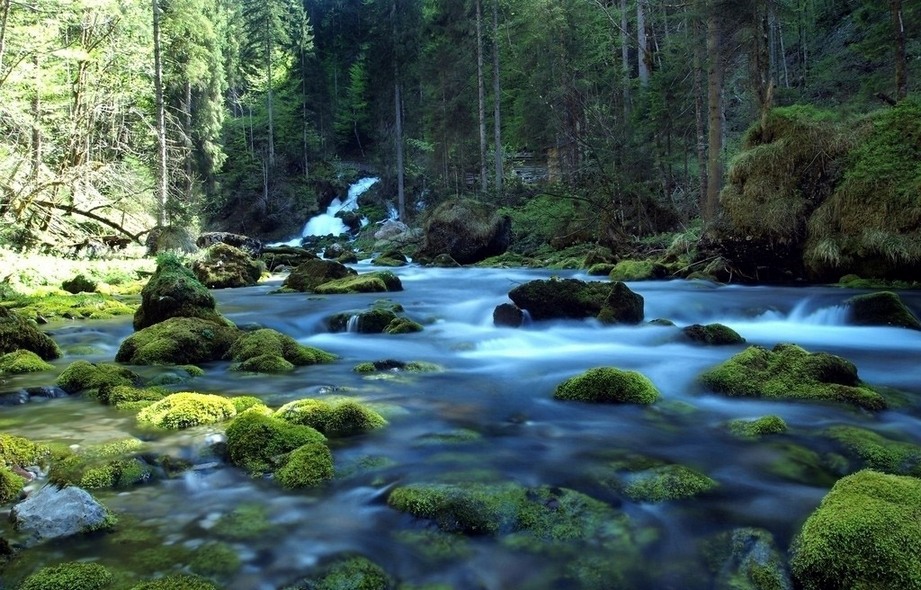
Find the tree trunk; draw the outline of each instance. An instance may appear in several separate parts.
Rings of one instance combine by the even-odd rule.
[[[5,80],[5,75],[3,71],[3,66],[6,50],[6,41],[8,17],[12,6],[11,4],[11,0],[0,0],[0,85],[2,85],[2,81]]]
[[[31,179],[33,187],[38,185],[42,159],[42,138],[40,122],[41,122],[41,71],[39,55],[37,53],[32,56],[34,71],[34,84],[32,106],[32,150]]]
[[[772,105],[772,80],[770,68],[769,23],[769,16],[766,0],[757,0],[752,7],[752,44],[750,61],[752,79],[762,131],[766,128],[768,115]]]
[[[720,49],[720,38],[721,34],[719,19],[711,2],[707,19],[708,94],[708,116],[709,130],[708,153],[708,184],[705,205],[702,209],[702,217],[707,223],[715,220],[719,206],[719,197],[722,181],[722,149],[723,127],[722,104],[722,80],[723,76]]]
[[[191,203],[192,199],[194,170],[193,169],[193,153],[194,147],[192,138],[193,134],[192,123],[192,89],[191,82],[186,80],[184,87],[185,92],[183,117],[184,135],[183,139],[185,148],[184,161],[185,174],[184,185],[184,196],[187,203]]]
[[[399,220],[406,222],[404,166],[402,104],[399,57],[394,50],[394,98],[395,120],[395,137],[396,167],[398,190],[398,210]],[[391,18],[394,44],[397,38],[397,2],[393,0],[391,7]]]
[[[478,107],[479,136],[480,144],[480,177],[481,191],[485,193],[487,189],[487,158],[486,154],[487,150],[485,104],[484,56],[483,52],[482,17],[482,0],[476,0],[475,4],[476,12],[477,63]]]
[[[273,99],[272,66],[272,35],[270,31],[267,35],[266,52],[267,74],[268,78],[267,91],[268,147],[268,165],[270,170],[274,169],[275,163],[274,134]]]
[[[637,0],[636,4],[637,12],[637,39],[638,51],[637,55],[638,71],[638,75],[641,86],[645,88],[648,85],[650,76],[650,65],[649,54],[647,48],[648,42],[645,23],[646,15],[646,0]]]
[[[902,17],[902,4],[901,0],[890,0],[890,6],[892,17],[893,34],[895,50],[896,99],[899,100],[905,99],[908,93],[906,48],[904,25]]]
[[[705,58],[703,48],[703,38],[700,18],[693,17],[693,45],[694,49],[693,56],[695,111],[696,151],[699,173],[699,208],[702,215],[706,205],[706,199],[708,194],[707,157],[707,141],[703,97],[704,93],[703,84],[703,65]]]
[[[153,24],[154,82],[156,119],[157,149],[156,177],[155,186],[158,209],[158,225],[166,226],[168,222],[167,207],[168,186],[167,181],[167,154],[165,120],[165,112],[163,90],[163,78],[161,44],[160,18],[161,14],[158,0],[152,0]]]
[[[630,84],[631,80],[631,71],[629,55],[628,23],[627,10],[627,0],[620,0],[621,18],[620,34],[621,46],[621,57],[623,73],[623,103],[624,121],[623,128],[626,134],[627,122],[630,116],[631,100]]]
[[[492,32],[493,50],[493,84],[494,106],[494,140],[495,188],[497,196],[502,196],[504,174],[503,165],[503,150],[501,128],[501,89],[499,43],[499,29],[498,0],[493,0],[492,6],[493,10],[493,28]]]

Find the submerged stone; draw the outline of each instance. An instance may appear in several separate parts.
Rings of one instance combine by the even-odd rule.
[[[693,342],[710,345],[731,345],[744,343],[745,339],[732,329],[722,324],[716,323],[703,325],[699,324],[694,324],[681,329],[684,336]]]
[[[709,491],[718,486],[717,482],[705,475],[683,465],[669,464],[625,474],[620,476],[622,492],[633,501],[642,502],[658,502],[678,500],[690,498]]]
[[[377,271],[353,276],[348,276],[343,278],[330,281],[318,286],[313,290],[318,294],[335,294],[368,293],[403,291],[401,280],[394,274],[388,271]]]
[[[635,293],[621,282],[585,282],[575,279],[532,280],[509,291],[509,297],[517,307],[527,311],[533,320],[562,319],[582,319],[594,317],[607,324],[622,323],[627,324],[637,324],[643,320],[643,297]]]
[[[554,395],[555,399],[600,403],[624,403],[651,404],[659,398],[659,392],[648,378],[636,371],[626,371],[610,367],[598,367],[589,370],[582,374],[568,379],[557,386]]]
[[[315,487],[333,478],[334,472],[332,455],[327,445],[322,442],[315,442],[305,444],[291,452],[282,466],[275,473],[276,480],[284,487],[290,489],[310,487]]]
[[[705,542],[706,560],[711,571],[715,576],[714,590],[792,590],[793,584],[786,566],[786,559],[778,550],[772,535],[767,530],[752,528],[740,528],[720,534]]]
[[[785,433],[788,429],[786,422],[781,418],[775,415],[769,415],[754,419],[739,419],[728,422],[727,427],[732,435],[742,438],[756,438],[764,435]]]
[[[888,439],[872,431],[854,426],[839,425],[825,429],[822,434],[843,446],[849,456],[858,458],[866,467],[876,470],[894,474],[921,477],[921,446],[910,443]]]
[[[397,586],[382,568],[367,558],[360,556],[341,558],[322,568],[320,572],[303,580],[296,585],[285,587],[294,590],[391,590]]]

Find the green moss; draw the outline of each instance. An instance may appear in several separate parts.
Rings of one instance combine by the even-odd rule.
[[[253,407],[260,406],[264,406],[265,404],[263,400],[254,396],[237,396],[228,399],[233,404],[236,411],[240,413]]]
[[[53,366],[43,360],[36,354],[30,351],[24,350],[17,350],[0,356],[0,373],[20,374],[52,370]]]
[[[6,354],[20,349],[32,351],[45,360],[50,360],[61,357],[61,352],[56,343],[48,336],[42,332],[34,325],[19,315],[3,306],[0,306],[0,354]]]
[[[324,442],[306,444],[292,451],[283,465],[275,474],[278,481],[283,487],[290,489],[310,487],[315,487],[331,479],[334,475],[333,460],[331,452]]]
[[[856,367],[846,359],[826,353],[811,353],[793,344],[778,344],[770,351],[758,346],[752,346],[734,356],[725,362],[705,372],[701,377],[703,383],[717,392],[736,397],[755,397],[773,399],[792,399],[833,401],[851,404],[870,410],[881,410],[887,407],[885,399],[878,393],[866,386],[858,379]]]
[[[230,369],[234,371],[270,374],[279,374],[291,372],[295,369],[295,365],[289,362],[282,357],[270,354],[266,354],[249,358],[241,362],[233,364]]]
[[[93,390],[116,386],[134,386],[140,382],[140,377],[128,368],[119,365],[108,363],[102,363],[94,364],[84,360],[79,360],[70,364],[59,376],[56,382],[58,386],[68,393],[75,393],[80,391]]]
[[[97,397],[102,403],[113,406],[119,409],[135,409],[148,406],[155,402],[163,399],[166,395],[164,390],[157,388],[139,388],[126,385],[119,385],[112,387],[102,387],[98,392]]]
[[[570,378],[558,385],[554,393],[555,399],[600,403],[625,403],[652,404],[659,396],[659,392],[648,378],[635,371],[625,371],[608,367],[599,367],[591,369],[580,375]]]
[[[402,284],[399,278],[389,271],[378,271],[343,278],[331,281],[318,286],[313,290],[319,294],[335,294],[368,293],[402,291]]]
[[[168,396],[141,410],[136,417],[139,423],[167,429],[183,429],[206,424],[211,424],[226,421],[236,415],[236,409],[230,399],[221,396],[191,392],[180,392]]]
[[[179,574],[140,583],[131,587],[130,590],[220,590],[220,588],[210,581],[195,575]]]
[[[612,281],[638,281],[645,280],[660,279],[666,276],[667,272],[666,268],[661,264],[648,260],[628,260],[620,260],[609,273],[609,279]]]
[[[744,343],[745,339],[732,329],[722,324],[716,323],[704,325],[694,324],[686,327],[682,329],[682,333],[689,339],[694,342],[711,345],[731,345]]]
[[[778,416],[774,415],[769,415],[752,420],[740,419],[731,421],[726,425],[732,435],[742,438],[756,438],[764,435],[785,433],[788,429],[786,422]]]
[[[423,325],[404,317],[400,317],[393,320],[384,328],[383,333],[388,334],[403,334],[423,331]]]
[[[528,311],[533,320],[558,319],[584,319],[593,317],[606,324],[637,324],[643,320],[644,299],[629,289],[623,282],[581,281],[574,279],[551,279],[530,281],[512,289],[508,295],[518,308]]]
[[[793,587],[785,565],[785,559],[778,551],[772,535],[763,529],[747,528],[740,528],[722,533],[704,543],[704,551],[709,569],[716,577],[715,588],[730,590],[789,590]]]
[[[609,276],[613,271],[616,265],[611,263],[606,263],[602,262],[591,265],[587,270],[587,274],[594,276]]]
[[[101,590],[108,587],[112,579],[112,575],[108,569],[100,564],[79,562],[67,562],[56,566],[44,567],[28,577],[18,588],[18,590]]]
[[[26,438],[19,436],[0,433],[0,464],[9,467],[23,467],[44,464],[51,455],[51,449],[46,445],[33,442]]]
[[[341,332],[351,328],[359,333],[382,333],[390,324],[398,319],[395,311],[384,307],[375,307],[369,310],[353,312],[345,312],[333,315],[327,320],[330,330],[334,332]],[[350,326],[352,318],[355,318],[354,326]]]
[[[473,551],[468,540],[462,536],[447,533],[437,530],[424,529],[422,530],[409,530],[399,531],[394,534],[394,540],[412,548],[414,552],[426,560],[432,562],[447,562],[464,560],[472,555]]]
[[[204,250],[192,263],[191,270],[201,283],[210,288],[229,288],[256,285],[265,269],[264,263],[253,259],[247,252],[224,243],[217,243]]]
[[[142,302],[134,317],[134,329],[139,330],[152,326],[170,318],[180,317],[201,319],[217,324],[225,324],[224,318],[215,310],[216,302],[212,294],[183,263],[176,255],[160,255],[158,259],[158,267],[141,292]],[[185,361],[193,363],[197,361]]]
[[[95,281],[82,274],[79,274],[71,279],[66,280],[61,283],[61,288],[71,294],[77,294],[83,292],[91,293],[97,290],[97,285]]]
[[[230,347],[229,356],[238,363],[231,367],[235,370],[268,373],[282,373],[291,371],[296,366],[302,366],[332,362],[336,356],[316,348],[301,345],[291,337],[270,329],[262,329],[245,333]]]
[[[379,413],[357,402],[351,401],[331,402],[315,399],[304,399],[287,403],[275,412],[275,416],[289,423],[309,426],[330,437],[341,437],[364,433],[383,427],[388,423]]]
[[[153,475],[152,468],[137,456],[142,446],[142,441],[131,438],[81,449],[77,452],[57,457],[52,463],[48,481],[60,486],[75,485],[86,489],[125,488],[148,481]]]
[[[260,413],[257,407],[241,413],[227,428],[227,451],[231,462],[254,473],[262,473],[274,471],[280,457],[308,443],[323,443],[327,440],[320,432],[308,426],[292,424],[280,419]]]
[[[265,506],[258,504],[242,504],[230,512],[221,516],[215,523],[211,531],[219,537],[231,540],[251,540],[264,536],[276,527],[270,522]]]
[[[659,466],[627,475],[623,478],[623,493],[632,500],[642,502],[658,502],[690,498],[714,489],[718,484],[709,477],[682,465],[671,464]]]
[[[841,444],[849,455],[858,457],[868,468],[894,474],[921,477],[921,446],[905,442],[891,440],[869,430],[851,426],[842,425],[828,428],[823,431],[823,435]]]
[[[863,590],[916,590],[921,589],[921,542],[921,479],[885,474],[870,470],[864,470],[844,478],[837,482],[804,524],[792,547],[791,569],[803,590],[824,590],[830,588],[859,588]]]
[[[353,368],[353,371],[358,373],[367,374],[376,372],[378,370],[373,362],[363,362],[365,363],[360,363]]]
[[[25,479],[14,473],[4,466],[0,466],[0,504],[5,504],[11,502],[17,498],[25,484]]]
[[[114,317],[135,314],[136,305],[130,305],[118,298],[109,295],[97,293],[85,293],[70,295],[52,293],[18,298],[12,306],[24,317],[43,318],[47,319],[60,318],[75,320],[92,319],[108,319]]]
[[[194,550],[188,565],[194,573],[210,577],[215,576],[228,577],[236,573],[241,568],[241,560],[236,550],[225,542],[208,542]]]
[[[873,325],[899,327],[921,330],[921,323],[902,301],[898,295],[892,292],[883,291],[853,297],[845,301],[844,305],[848,308],[851,323],[858,325]]]
[[[332,261],[316,259],[310,259],[298,265],[286,278],[282,285],[283,289],[305,292],[312,292],[321,285],[335,280],[354,276],[356,272],[342,264]]]
[[[187,365],[219,360],[225,357],[231,346],[239,336],[239,332],[236,328],[198,318],[174,317],[138,331],[123,341],[116,355],[115,361],[139,365]]]
[[[391,590],[396,586],[383,569],[368,559],[360,556],[356,556],[338,560],[328,566],[324,567],[321,573],[305,580],[295,588],[314,590]]]

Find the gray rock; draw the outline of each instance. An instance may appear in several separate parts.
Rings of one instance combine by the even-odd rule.
[[[399,235],[409,230],[409,228],[406,224],[396,220],[388,219],[381,226],[374,234],[374,238],[377,240],[390,240]]]
[[[48,485],[40,489],[12,508],[11,517],[16,529],[28,537],[23,542],[29,547],[47,540],[70,536],[105,528],[110,520],[108,510],[87,492],[79,487],[69,486],[64,488]]]

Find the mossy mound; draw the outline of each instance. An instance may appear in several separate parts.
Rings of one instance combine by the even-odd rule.
[[[387,422],[382,416],[373,410],[355,401],[330,402],[317,399],[302,399],[285,404],[275,412],[274,416],[289,423],[309,426],[331,438],[349,436],[368,432],[385,426]]]
[[[389,250],[382,253],[376,258],[372,259],[371,264],[378,266],[393,267],[398,267],[407,265],[408,261],[405,255],[401,252],[397,250]]]
[[[665,278],[668,274],[667,268],[662,264],[649,260],[638,260],[626,259],[618,262],[608,274],[610,281],[634,281],[653,280]]]
[[[704,543],[704,556],[710,570],[716,578],[713,590],[792,590],[793,586],[784,557],[777,549],[773,536],[767,530],[751,528],[739,528],[720,534]]]
[[[233,464],[244,468],[253,473],[264,473],[274,471],[286,454],[302,446],[313,443],[325,443],[326,437],[314,428],[291,423],[259,412],[256,407],[238,415],[227,428],[227,449],[228,457]]]
[[[291,337],[271,329],[260,329],[255,331],[243,333],[230,347],[229,356],[237,363],[232,366],[233,370],[270,373],[281,373],[293,370],[295,366],[304,366],[331,362],[338,357],[316,348],[301,345]]]
[[[367,558],[360,556],[340,558],[322,568],[316,575],[311,576],[292,586],[286,586],[284,590],[391,590],[397,586],[382,568]]]
[[[223,422],[235,416],[237,412],[233,403],[227,398],[221,396],[191,392],[182,392],[172,394],[141,410],[137,416],[139,424],[174,430],[183,429],[201,425]]]
[[[534,320],[596,318],[605,323],[637,324],[643,320],[644,299],[621,282],[585,282],[574,279],[533,280],[509,291],[509,297],[520,309],[527,310]]]
[[[51,454],[51,450],[48,446],[34,442],[24,437],[2,433],[0,433],[0,465],[8,467],[16,467],[23,468],[28,466],[44,464]]]
[[[318,286],[313,290],[318,294],[324,294],[328,295],[337,294],[363,293],[394,292],[403,290],[402,283],[396,275],[388,271],[376,271],[329,281]]]
[[[220,541],[214,541],[206,543],[195,549],[189,561],[189,567],[194,573],[204,576],[227,577],[234,575],[240,568],[242,563],[237,550],[228,544]]]
[[[165,390],[156,387],[146,388],[141,388],[125,385],[118,385],[114,386],[107,386],[101,387],[96,395],[97,399],[104,404],[113,406],[119,409],[140,409],[162,399],[167,395]]]
[[[587,268],[587,274],[593,276],[610,276],[616,265],[612,263],[601,262],[593,264]]]
[[[751,420],[743,419],[733,420],[727,423],[727,428],[731,434],[737,437],[744,438],[757,438],[765,435],[785,433],[788,429],[786,422],[778,416],[774,415],[770,415]]]
[[[99,564],[73,561],[58,565],[41,568],[23,581],[17,590],[101,590],[108,588],[113,578],[111,572],[105,567]]]
[[[57,458],[53,461],[49,475],[49,481],[59,486],[73,485],[86,489],[114,488],[119,489],[127,488],[150,480],[153,475],[152,467],[140,458],[141,441],[137,439],[128,439],[81,449],[75,453]]]
[[[69,295],[51,293],[17,298],[13,304],[13,308],[23,317],[49,320],[53,318],[61,318],[77,320],[88,319],[107,319],[119,316],[135,314],[136,306],[128,304],[110,295],[95,293],[84,293]]]
[[[352,370],[358,373],[367,374],[383,371],[395,371],[414,373],[421,373],[438,372],[443,371],[443,367],[439,365],[422,361],[414,361],[406,362],[390,359],[359,363]]]
[[[240,541],[250,540],[258,538],[273,530],[276,526],[270,521],[268,512],[264,504],[250,503],[246,503],[236,506],[232,511],[221,516],[215,523],[211,530],[218,537],[229,540]]]
[[[621,475],[621,490],[631,500],[639,502],[658,502],[678,500],[694,497],[711,490],[718,486],[717,482],[705,475],[683,465],[669,464]]]
[[[141,382],[141,377],[126,367],[110,363],[102,363],[94,364],[84,360],[79,360],[70,364],[58,377],[56,382],[59,387],[69,393],[92,390],[98,390],[118,386],[136,386]]]
[[[424,243],[416,254],[416,258],[422,261],[431,260],[441,254],[446,254],[460,264],[472,264],[493,256],[501,255],[507,250],[511,240],[511,218],[499,213],[486,204],[468,199],[447,200],[431,211],[424,224]]]
[[[822,434],[843,446],[847,455],[858,458],[867,468],[893,474],[921,477],[921,446],[910,443],[888,439],[872,431],[852,426],[841,425],[825,429]]]
[[[393,335],[420,332],[424,330],[423,326],[419,323],[404,317],[397,317],[385,326],[383,333]]]
[[[709,345],[732,345],[745,343],[745,339],[732,329],[722,324],[716,323],[703,325],[699,324],[693,324],[682,329],[682,333],[685,337],[693,342]]]
[[[600,367],[591,369],[580,375],[570,378],[558,385],[554,393],[556,399],[598,403],[624,403],[651,404],[658,399],[659,393],[650,380],[640,373],[633,371],[625,371],[610,367]]]
[[[921,330],[921,323],[902,301],[898,295],[892,292],[885,291],[856,296],[846,300],[844,304],[848,309],[850,323],[863,326],[867,325],[900,327]]]
[[[704,384],[719,393],[734,397],[752,397],[774,399],[792,399],[842,402],[870,410],[881,410],[887,407],[886,401],[880,394],[866,386],[859,380],[856,367],[846,359],[826,353],[810,353],[798,346],[790,344],[778,344],[770,351],[759,346],[751,346],[723,363],[705,372],[701,377]]]
[[[71,294],[88,293],[96,292],[97,287],[97,283],[93,280],[82,274],[79,274],[72,278],[61,282],[61,289]]]
[[[245,250],[223,243],[217,243],[206,249],[192,264],[191,270],[199,281],[209,288],[231,288],[255,285],[259,280],[264,270],[264,264],[260,261],[254,260]]]
[[[315,487],[333,478],[334,474],[333,459],[331,452],[324,442],[315,442],[305,444],[291,452],[283,466],[276,471],[275,476],[277,481],[284,487],[289,489]]]
[[[282,285],[283,289],[305,292],[312,292],[320,285],[331,281],[357,275],[357,272],[344,265],[334,261],[313,258],[300,264],[287,276]]]
[[[0,356],[0,373],[16,374],[20,374],[45,371],[53,369],[52,365],[46,362],[40,357],[33,352],[25,350],[18,350]]]
[[[5,354],[21,350],[29,350],[45,360],[55,359],[61,357],[61,352],[57,345],[50,337],[38,330],[36,326],[23,318],[19,315],[3,306],[0,306],[0,354]]]
[[[212,294],[176,256],[168,254],[158,256],[158,267],[141,292],[142,304],[135,313],[133,325],[137,331],[175,317],[196,318],[222,324],[226,322],[220,314],[215,310],[216,302]]]
[[[806,590],[825,590],[831,588],[845,588],[869,590],[921,590],[921,538],[921,479],[864,470],[839,480],[804,524],[792,547],[791,569],[800,587]]]
[[[16,499],[23,488],[25,484],[25,479],[4,466],[0,465],[0,505],[9,503]]]
[[[220,590],[220,588],[212,582],[204,578],[195,575],[183,574],[178,574],[140,583],[130,588],[130,590]]]
[[[240,334],[239,330],[234,327],[198,318],[182,317],[174,317],[136,332],[123,341],[115,357],[115,361],[139,365],[183,365],[196,364],[223,359]]]

